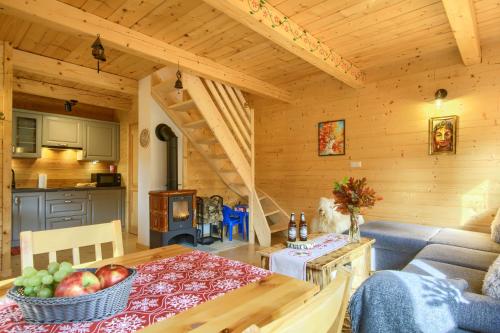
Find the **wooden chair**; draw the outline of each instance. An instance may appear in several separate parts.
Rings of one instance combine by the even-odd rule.
[[[44,253],[49,253],[49,262],[57,261],[57,251],[72,249],[73,265],[80,265],[80,258],[79,247],[95,245],[95,253],[96,261],[102,260],[102,254],[101,243],[112,242],[113,250],[113,258],[124,255],[121,227],[121,222],[117,220],[108,223],[60,229],[40,231],[35,232],[29,231],[20,232],[21,264],[22,269],[29,266],[33,266],[33,255]]]
[[[352,274],[344,268],[340,268],[334,281],[327,286],[311,299],[296,309],[260,328],[254,324],[243,331],[245,333],[300,333],[304,332],[313,333],[337,333],[341,332],[349,298],[352,280]]]

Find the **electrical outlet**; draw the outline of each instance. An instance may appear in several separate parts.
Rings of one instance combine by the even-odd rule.
[[[351,161],[350,164],[351,168],[361,168],[362,166],[362,162],[360,161]]]

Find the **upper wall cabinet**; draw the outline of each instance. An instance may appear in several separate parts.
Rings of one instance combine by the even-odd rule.
[[[78,159],[84,160],[115,161],[119,159],[119,128],[118,124],[98,121],[84,121],[84,144],[82,152],[79,152]]]
[[[76,118],[60,116],[50,116],[44,115],[43,118],[42,143],[43,146],[67,148],[83,148],[83,131],[84,121]]]
[[[41,157],[42,126],[42,115],[34,113],[20,111],[15,109],[13,113],[12,140],[12,157],[17,158],[37,158]]]

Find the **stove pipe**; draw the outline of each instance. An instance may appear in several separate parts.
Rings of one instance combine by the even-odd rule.
[[[178,190],[178,165],[177,161],[178,151],[177,145],[178,139],[174,132],[168,125],[164,124],[159,124],[155,130],[156,135],[159,140],[166,142],[167,150],[167,182],[166,186],[167,190]]]

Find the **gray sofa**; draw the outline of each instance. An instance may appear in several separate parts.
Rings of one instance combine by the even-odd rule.
[[[375,274],[362,285],[354,295],[350,309],[354,332],[391,332],[401,331],[402,325],[395,329],[392,325],[399,323],[394,317],[403,316],[405,320],[404,332],[477,332],[500,333],[500,300],[483,295],[481,291],[484,277],[489,267],[500,254],[500,245],[492,241],[489,234],[446,228],[391,222],[370,222],[360,226],[362,236],[377,239],[372,251],[372,270],[377,271],[386,270]],[[408,323],[408,317],[414,317],[420,313],[426,313],[424,321]],[[431,297],[438,298],[440,302],[426,302],[421,300]],[[384,322],[379,319],[391,313],[393,318]],[[446,311],[437,311],[441,306],[446,306]],[[446,328],[440,329],[442,323],[447,323]]]

